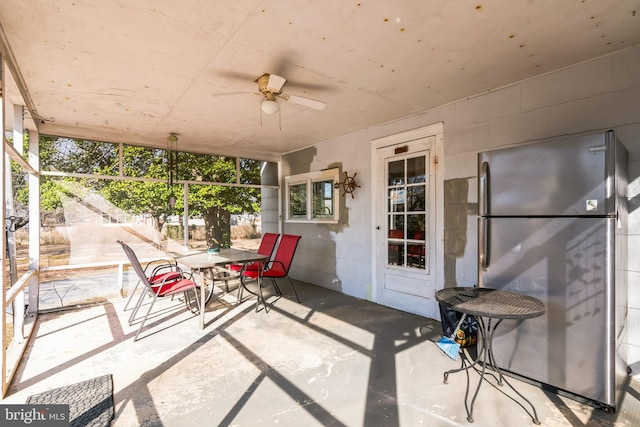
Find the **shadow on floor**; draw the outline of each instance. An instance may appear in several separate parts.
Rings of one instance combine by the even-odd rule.
[[[148,322],[138,342],[131,341],[138,325],[127,325],[124,299],[68,311],[40,315],[33,341],[29,345],[4,403],[24,403],[29,395],[106,374],[113,374],[116,415],[112,426],[210,426],[214,425],[259,426],[276,424],[280,426],[437,426],[468,425],[463,401],[466,382],[465,374],[451,375],[448,384],[443,384],[443,372],[458,366],[434,345],[441,332],[439,322],[353,298],[319,287],[297,282],[302,304],[297,304],[291,295],[278,299],[269,312],[254,312],[255,299],[237,304],[232,294],[220,295],[208,305],[205,329],[198,329],[198,319],[184,310],[184,303],[177,300],[157,303],[160,309]],[[639,384],[630,380],[621,408],[616,414],[609,414],[514,379],[512,383],[535,404],[540,421],[547,426],[631,426],[640,424]],[[491,387],[482,386],[474,413],[475,425],[508,426],[533,424],[521,408]]]

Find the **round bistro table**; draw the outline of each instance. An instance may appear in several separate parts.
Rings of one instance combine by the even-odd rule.
[[[531,406],[533,413],[529,412],[526,407],[511,396],[498,388],[499,391],[519,404],[527,413],[535,424],[540,424],[534,405],[508,382],[495,362],[492,347],[492,343],[494,332],[503,319],[526,319],[538,317],[544,314],[545,310],[544,304],[539,300],[533,297],[515,292],[499,289],[471,287],[453,287],[443,289],[436,292],[436,300],[445,307],[477,318],[480,333],[482,338],[479,350],[475,361],[465,366],[464,359],[462,368],[450,370],[444,373],[444,381],[446,385],[449,374],[462,371],[467,371],[472,368],[478,372],[480,377],[478,384],[469,404],[469,377],[467,373],[467,386],[465,396],[465,408],[467,412],[467,420],[473,423],[473,407],[481,385],[483,381],[488,381],[485,375],[487,367],[495,372],[498,376],[490,375],[497,380],[497,385],[507,384],[517,395]],[[481,362],[482,368],[478,369],[476,365]]]

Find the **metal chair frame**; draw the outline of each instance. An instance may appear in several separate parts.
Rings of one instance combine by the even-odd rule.
[[[121,246],[144,287],[142,294],[138,300],[129,318],[129,324],[131,325],[135,322],[137,314],[141,307],[145,296],[152,296],[153,298],[142,320],[133,341],[137,341],[147,319],[158,297],[172,296],[183,292],[185,304],[189,310],[194,311],[187,293],[190,289],[194,291],[196,302],[196,306],[199,307],[198,298],[198,286],[193,278],[191,273],[179,272],[181,278],[177,279],[172,275],[167,275],[164,279],[152,284],[147,276],[134,251],[125,242],[117,241]]]
[[[176,261],[165,259],[159,259],[148,262],[144,268],[145,276],[148,278],[151,285],[155,286],[166,281],[173,279],[173,280],[181,278],[182,269],[178,266]],[[131,292],[124,308],[125,311],[129,309],[129,306],[138,288],[143,283],[139,279]],[[139,295],[139,298],[143,298],[144,292]],[[147,273],[152,266],[151,272]]]
[[[246,271],[258,271],[260,268],[265,271],[268,261],[273,255],[275,249],[280,238],[280,234],[276,233],[264,233],[262,236],[261,242],[257,252],[268,257],[262,264],[252,263],[244,265],[240,264],[232,264],[228,266],[230,270],[237,272],[242,280],[243,272]],[[241,284],[238,288],[237,300],[241,302],[244,286]]]
[[[288,274],[301,237],[298,235],[292,235],[284,234],[280,237],[280,241],[276,250],[274,259],[269,261],[262,272],[262,280],[259,280],[258,293],[258,300],[256,304],[256,312],[259,311],[259,306],[261,302],[264,307],[267,313],[268,309],[263,293],[264,279],[269,277],[277,294],[282,297],[282,293],[278,285],[276,279],[286,277],[295,295],[297,301],[300,303],[300,299],[291,279]],[[261,270],[244,269],[241,274],[242,285],[244,288],[245,278],[258,279]]]

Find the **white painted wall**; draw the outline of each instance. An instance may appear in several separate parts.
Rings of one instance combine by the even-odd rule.
[[[345,215],[339,226],[284,224],[284,231],[303,235],[293,268],[291,277],[337,290],[359,298],[371,299],[371,233],[374,226],[371,222],[370,149],[371,140],[433,123],[444,122],[444,180],[465,179],[469,180],[468,201],[470,211],[467,224],[467,237],[463,255],[455,260],[454,277],[446,277],[461,286],[476,283],[477,253],[476,218],[472,210],[477,204],[476,155],[478,151],[589,131],[613,129],[629,151],[629,301],[628,326],[630,346],[630,363],[635,372],[640,371],[640,249],[640,47],[625,50],[506,87],[427,111],[423,113],[340,137],[308,149],[285,156],[283,163],[283,174],[298,173],[338,165],[351,174],[356,171],[362,188],[355,191],[355,200],[348,197],[344,201]]]

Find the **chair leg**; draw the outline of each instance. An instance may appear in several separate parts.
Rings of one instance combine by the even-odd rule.
[[[291,279],[290,279],[288,275],[287,276],[287,280],[288,278],[291,287],[294,292],[295,295],[298,303],[300,303],[301,302],[298,295],[296,290]]]
[[[211,280],[211,284],[212,294],[215,283],[215,281],[216,273],[213,268],[209,268],[203,271],[203,283],[207,284],[206,283],[208,275]],[[228,283],[229,282],[225,281],[226,292],[228,293],[229,291]],[[208,302],[209,298],[207,298]]]
[[[137,315],[138,311],[142,305],[144,298],[148,295],[149,291],[145,288],[143,288],[143,289],[139,296],[135,306],[129,318],[129,324],[131,324],[134,320],[135,316]],[[171,296],[172,300],[173,300],[173,295]],[[134,295],[132,294],[130,298]],[[139,284],[141,283],[140,281]]]
[[[154,296],[153,300],[150,305],[145,316],[144,317],[136,334],[133,341],[137,341],[137,340],[144,325],[144,324],[148,317],[155,302],[157,298],[157,294],[154,294]]]
[[[237,303],[243,302],[242,301],[242,296],[244,288],[246,285],[246,283],[244,281],[244,277],[242,274],[240,277],[240,283],[238,287]]]
[[[197,313],[199,312],[200,308],[199,296],[198,295],[199,289],[197,286],[193,288],[196,304],[196,310],[194,311],[190,300],[188,296],[188,291],[185,291],[184,294],[185,301],[188,310]],[[208,300],[208,297],[205,301],[205,305]]]
[[[266,305],[262,294],[262,290],[260,286],[258,288],[257,299],[255,307],[255,312],[257,313],[259,310],[260,303],[262,302],[266,312]]]
[[[146,321],[158,297],[158,294],[153,294],[153,300],[150,305],[145,315],[135,336],[133,342],[137,341],[139,336]],[[185,291],[184,294],[185,302],[185,306],[186,304],[188,310],[193,312],[190,300],[188,296],[188,291]],[[198,288],[196,287],[192,290],[194,290],[195,299],[199,311],[199,305]],[[138,306],[134,312],[138,311],[140,307]],[[143,299],[141,297],[140,301]],[[130,319],[130,324],[132,322]]]
[[[229,280],[223,279],[224,280],[226,293],[229,293]],[[228,274],[225,270],[225,272],[223,272],[224,277],[225,277],[229,276],[229,272]],[[214,282],[213,276],[214,277],[212,273],[212,287]]]
[[[132,311],[128,320],[130,325],[132,324],[139,310],[142,305],[144,299],[147,295],[149,291],[145,288],[140,295],[134,308]]]
[[[139,279],[138,281],[131,293],[125,306],[123,311],[127,311],[128,307],[132,300],[134,295],[138,288],[141,283],[141,282]]]
[[[262,281],[264,278],[263,279],[258,281],[258,291],[257,300],[255,308],[255,310],[256,314],[259,310],[260,301],[264,307],[265,311],[265,313],[268,313],[268,309],[266,301],[264,297],[263,290],[263,286]]]
[[[274,288],[276,292],[279,296],[282,296],[282,293],[279,287],[275,278],[271,278],[271,281]]]

